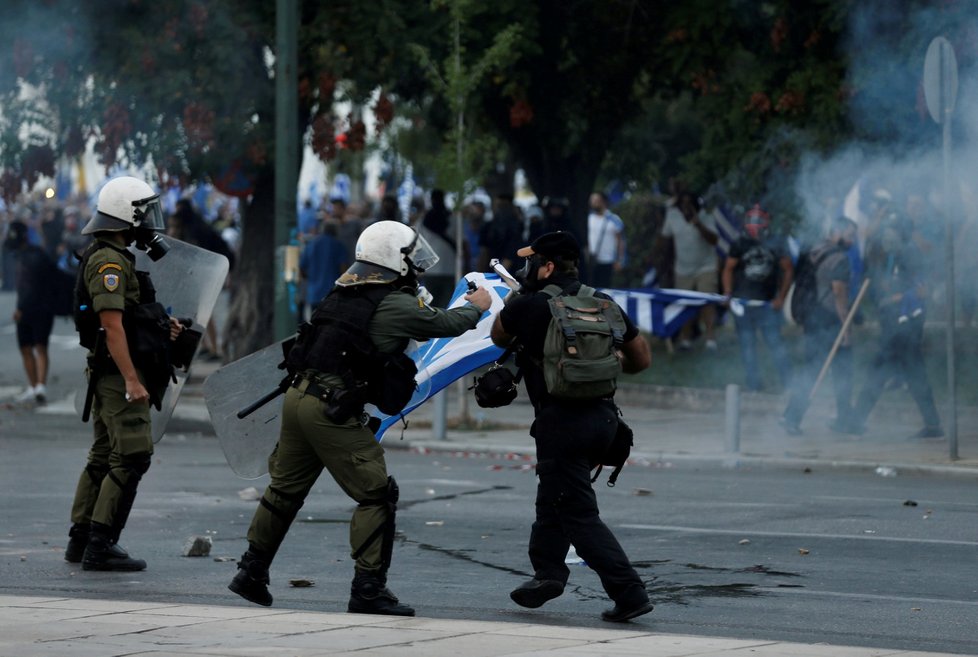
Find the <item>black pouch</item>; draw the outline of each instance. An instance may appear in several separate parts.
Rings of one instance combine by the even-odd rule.
[[[351,388],[336,389],[329,395],[323,412],[331,422],[342,425],[355,416],[362,414],[367,398],[367,384],[354,384]]]
[[[387,415],[396,415],[402,412],[410,401],[417,387],[416,379],[417,367],[413,360],[404,353],[379,356],[380,375],[371,378],[369,401],[375,405],[383,413]]]
[[[497,362],[496,364],[481,376],[475,378],[473,384],[469,389],[474,391],[474,395],[478,405],[483,408],[496,408],[506,406],[513,402],[518,394],[517,384],[520,378],[520,373],[515,374],[511,371]]]
[[[633,444],[633,430],[623,421],[619,420],[617,429],[614,437],[604,453],[596,463],[591,466],[598,468],[591,480],[592,483],[596,481],[604,466],[613,467],[614,469],[608,479],[607,486],[614,487],[621,471],[630,455],[630,451]]]
[[[173,366],[184,370],[188,369],[199,344],[202,338],[202,333],[194,329],[185,327],[178,335],[176,339],[170,343],[171,362]]]

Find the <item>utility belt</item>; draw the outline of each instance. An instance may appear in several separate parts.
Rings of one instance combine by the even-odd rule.
[[[367,384],[359,383],[352,389],[335,386],[327,386],[300,374],[296,374],[292,379],[290,386],[302,394],[314,397],[325,404],[324,413],[328,420],[336,424],[344,424],[352,418],[362,419],[366,402]]]

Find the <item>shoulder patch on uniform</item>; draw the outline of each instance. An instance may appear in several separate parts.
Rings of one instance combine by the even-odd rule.
[[[118,288],[119,284],[119,276],[113,273],[103,274],[103,284],[106,289],[110,292],[114,291]]]
[[[98,273],[103,273],[107,269],[114,269],[122,271],[121,265],[114,263],[105,263],[98,268]]]

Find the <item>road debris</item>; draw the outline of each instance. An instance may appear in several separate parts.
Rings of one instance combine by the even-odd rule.
[[[209,556],[212,545],[212,540],[210,536],[193,536],[188,539],[184,547],[183,556],[190,557],[196,557]]]

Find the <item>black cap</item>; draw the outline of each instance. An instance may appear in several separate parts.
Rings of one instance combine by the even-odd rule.
[[[518,257],[528,257],[534,254],[539,254],[545,256],[577,259],[580,254],[580,247],[577,241],[571,233],[563,231],[555,231],[540,236],[529,246],[521,248],[517,252]]]

